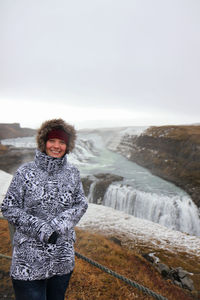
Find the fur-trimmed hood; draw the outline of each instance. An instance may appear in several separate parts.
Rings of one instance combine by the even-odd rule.
[[[76,131],[74,127],[71,125],[67,123],[62,119],[61,118],[59,119],[54,119],[45,121],[38,130],[38,132],[36,138],[38,148],[41,152],[45,152],[47,138],[47,134],[53,129],[61,129],[65,131],[69,137],[69,141],[67,146],[67,150],[66,153],[68,153],[72,151],[75,146],[76,135]]]

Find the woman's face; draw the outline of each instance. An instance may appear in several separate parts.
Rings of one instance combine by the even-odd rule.
[[[66,152],[67,148],[67,147],[66,143],[62,140],[57,138],[54,138],[47,140],[46,145],[46,154],[49,156],[56,158],[60,158],[64,156]]]

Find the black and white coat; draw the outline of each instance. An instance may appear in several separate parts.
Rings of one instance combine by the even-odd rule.
[[[38,280],[48,278],[54,275],[59,275],[66,274],[72,271],[74,267],[74,249],[75,235],[74,228],[87,209],[88,205],[83,190],[80,178],[79,172],[77,168],[68,163],[66,155],[60,159],[47,156],[45,153],[36,150],[35,160],[20,167],[13,178],[2,205],[1,209],[4,216],[10,223],[14,225],[16,230],[14,235],[13,244],[13,255],[11,269],[11,275],[14,279],[25,280]],[[55,230],[59,235],[55,245],[48,243],[48,239]]]

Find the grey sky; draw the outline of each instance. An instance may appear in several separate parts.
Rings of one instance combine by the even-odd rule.
[[[59,106],[62,107],[62,117],[68,119],[68,106],[81,109],[89,108],[89,115],[84,109],[85,118],[81,122],[92,121],[95,127],[94,120],[108,124],[105,119],[101,119],[102,114],[107,114],[105,110],[110,113],[110,121],[119,110],[123,110],[121,121],[135,125],[158,124],[200,122],[199,116],[200,102],[200,0],[75,0],[71,1],[63,0],[0,0],[0,100],[5,107],[0,116],[0,122],[18,121],[25,125],[36,126],[40,119],[54,116],[48,112],[50,102],[54,106],[55,116],[59,116],[60,112]],[[47,111],[33,121],[32,107],[39,111],[44,103]],[[18,104],[14,114],[10,113],[10,103],[13,108]],[[79,122],[75,113],[72,120],[75,124]],[[94,107],[96,116],[90,114]],[[66,118],[64,113],[66,107]]]

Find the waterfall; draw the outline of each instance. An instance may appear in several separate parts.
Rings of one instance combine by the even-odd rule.
[[[107,190],[104,197],[103,204],[111,207],[118,210],[123,211],[136,217],[149,220],[160,224],[174,230],[178,230],[184,232],[195,235],[200,236],[200,224],[199,211],[197,207],[193,202],[189,196],[185,195],[182,196],[170,194],[169,195],[159,194],[141,191],[134,188],[130,186],[118,184],[111,184]]]
[[[88,201],[88,202],[93,203],[94,203],[94,191],[96,184],[97,181],[94,181],[90,186],[89,193],[87,197]]]

